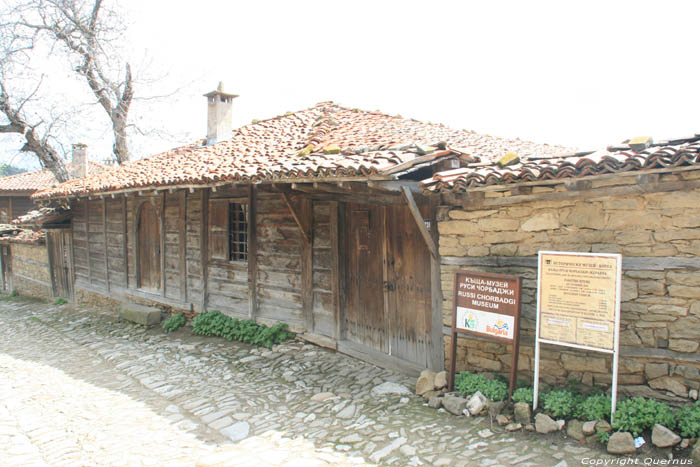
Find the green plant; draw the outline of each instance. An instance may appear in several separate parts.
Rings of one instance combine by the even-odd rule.
[[[650,429],[657,423],[662,425],[671,430],[675,429],[676,421],[673,410],[667,404],[651,399],[645,399],[641,397],[636,397],[620,401],[614,415],[614,419],[613,428],[619,431],[629,431],[635,436],[639,436],[645,429]]]
[[[491,401],[502,401],[507,397],[508,391],[508,385],[501,380],[497,379],[490,379],[478,374],[468,372],[464,371],[456,375],[455,380],[455,384],[458,392],[465,396],[474,394],[478,391]]]
[[[198,335],[217,336],[225,338],[228,340],[235,340],[255,345],[262,346],[269,348],[286,340],[294,336],[287,329],[287,325],[282,323],[277,324],[271,327],[260,325],[251,320],[241,320],[227,316],[216,310],[212,310],[199,314],[192,322],[193,332]]]
[[[173,332],[177,330],[185,324],[186,320],[185,315],[181,313],[173,314],[162,323],[162,329],[167,333]]]
[[[513,402],[524,402],[532,406],[533,400],[533,388],[529,387],[522,387],[515,390],[512,396]]]
[[[583,398],[583,396],[579,394],[575,394],[569,390],[566,389],[562,390],[555,390],[543,395],[543,409],[553,417],[558,418],[569,418],[576,413],[576,409]]]
[[[607,444],[611,435],[609,431],[601,430],[596,428],[596,434],[600,442],[604,444]]]
[[[54,305],[62,305],[68,303],[64,298],[59,298],[55,300]]]
[[[595,394],[587,397],[577,406],[576,415],[584,420],[605,420],[609,422],[611,410],[611,397],[604,394]]]
[[[697,401],[695,404],[682,407],[676,411],[676,419],[678,423],[679,434],[685,438],[700,438],[700,401]]]

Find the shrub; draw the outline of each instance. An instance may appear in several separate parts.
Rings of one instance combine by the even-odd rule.
[[[613,428],[619,431],[629,431],[635,436],[639,436],[645,429],[650,429],[657,423],[662,425],[671,430],[675,429],[676,421],[673,410],[667,404],[651,399],[645,399],[641,397],[636,397],[620,401],[614,415],[614,419]]]
[[[66,302],[68,301],[63,298],[59,298],[55,300],[54,305],[62,305],[68,303]]]
[[[500,380],[494,379],[490,379],[478,374],[467,372],[461,372],[455,376],[455,385],[458,392],[465,396],[471,395],[479,391],[487,398],[492,401],[503,401],[507,396],[508,392],[508,388],[507,384]]]
[[[584,399],[578,407],[576,415],[584,420],[605,420],[609,422],[611,410],[611,397],[604,394],[594,394],[596,395],[591,395]]]
[[[558,418],[570,418],[574,413],[577,406],[580,401],[581,397],[568,390],[555,390],[543,395],[543,409],[553,417]]]
[[[677,410],[676,415],[676,419],[678,423],[678,429],[682,437],[687,438],[700,438],[700,400],[695,403],[696,404],[684,406]]]
[[[533,388],[527,387],[522,387],[515,390],[512,396],[513,402],[524,402],[532,406],[533,400]]]
[[[167,333],[173,332],[177,330],[185,324],[186,320],[185,315],[181,313],[176,313],[178,314],[173,314],[162,323],[162,329]]]
[[[206,312],[202,313],[195,318],[192,323],[194,333],[199,335],[216,336],[223,337],[230,341],[233,340],[269,348],[286,340],[294,336],[293,334],[287,331],[287,324],[281,323],[271,327],[260,325],[251,320],[241,320],[227,316],[216,310]]]

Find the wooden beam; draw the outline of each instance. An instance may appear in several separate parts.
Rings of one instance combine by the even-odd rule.
[[[412,194],[409,188],[405,186],[402,186],[402,190],[407,201],[409,209],[415,220],[418,228],[433,258],[438,258],[438,250],[434,241],[427,229],[423,218],[416,204]]]
[[[431,346],[427,358],[428,367],[434,371],[442,371],[444,367],[445,358],[442,334],[442,325],[443,319],[442,308],[443,300],[441,274],[441,261],[440,257],[431,256],[431,318],[430,327],[431,331],[430,335],[425,337],[430,338]],[[431,230],[430,233],[435,244],[439,244],[439,235],[437,227],[437,213],[439,202],[439,198],[431,198],[430,211]]]
[[[209,190],[202,190],[201,203],[200,242],[201,247],[200,254],[202,281],[202,289],[201,308],[200,312],[206,311],[207,302],[208,276],[208,230]]]
[[[248,222],[248,303],[249,307],[248,316],[249,319],[255,319],[257,312],[257,243],[257,191],[255,186],[249,184],[248,189],[248,213],[249,217]]]
[[[122,216],[123,240],[122,245],[123,253],[123,257],[125,264],[125,272],[124,287],[128,289],[129,287],[129,269],[128,246],[128,226],[127,199],[125,195],[122,201]]]
[[[102,200],[103,213],[102,220],[103,235],[104,241],[104,248],[105,278],[107,290],[109,293],[110,289],[109,259],[108,253],[108,249],[107,226],[106,222],[107,220],[107,199],[103,197]]]
[[[164,298],[166,295],[166,274],[165,270],[166,264],[166,231],[165,214],[166,196],[164,191],[159,195],[161,196],[160,209],[160,235],[161,233],[160,246],[161,252],[160,256],[161,266],[160,264],[161,276],[161,294]]]
[[[281,192],[282,196],[290,211],[302,234],[302,235],[307,243],[311,243],[311,238],[309,232],[305,228],[305,226],[298,212],[294,208],[286,192]]]
[[[186,216],[187,202],[187,191],[183,190],[179,196],[179,218],[178,222],[179,232],[179,258],[180,266],[179,270],[180,280],[180,298],[182,302],[187,302],[187,283],[186,279],[187,275],[186,248],[187,239],[186,238],[186,226],[187,220]],[[174,192],[170,191],[171,195]]]
[[[340,240],[339,235],[340,225],[339,225],[341,217],[339,212],[340,208],[340,203],[336,202],[331,202],[329,208],[330,208],[329,225],[329,232],[331,244],[330,283],[332,298],[332,309],[334,320],[333,337],[336,341],[340,339],[341,333],[341,328],[340,324],[341,316],[341,301],[340,297],[341,293],[340,270],[341,266],[340,259]]]
[[[308,234],[302,238],[301,251],[301,284],[302,306],[305,324],[309,331],[313,332],[314,328],[313,305],[313,266],[312,262],[313,254],[312,234],[313,222],[313,202],[309,198],[301,200],[299,213],[300,229]]]
[[[89,211],[89,200],[84,200],[85,206],[85,219],[86,241],[87,264],[88,268],[88,282],[92,285],[92,271],[90,249],[90,231],[89,224],[90,226]]]

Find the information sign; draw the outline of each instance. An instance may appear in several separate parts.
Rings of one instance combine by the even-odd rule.
[[[520,277],[509,275],[464,271],[459,271],[455,274],[454,287],[454,304],[452,330],[452,347],[450,390],[453,390],[456,367],[456,347],[458,334],[473,334],[506,343],[513,344],[513,356],[511,370],[511,382],[509,394],[512,394],[516,378],[519,341],[519,328],[521,285]]]
[[[599,254],[568,252],[556,252],[540,251],[538,257],[538,288],[535,360],[535,376],[533,408],[537,408],[539,373],[539,357],[540,343],[546,343],[613,354],[612,409],[614,414],[616,401],[619,334],[621,267],[622,257],[618,254]]]

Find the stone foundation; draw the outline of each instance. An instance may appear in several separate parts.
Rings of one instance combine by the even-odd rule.
[[[120,306],[122,305],[123,301],[94,292],[79,288],[79,285],[76,285],[74,294],[75,296],[75,301],[77,304],[106,309],[117,313]]]
[[[675,258],[697,258],[700,253],[700,190],[656,193],[578,200],[540,201],[475,210],[445,207],[440,210],[438,220],[442,261],[443,318],[445,325],[451,325],[454,271],[461,269],[520,275],[523,279],[519,376],[531,381],[536,313],[536,255],[539,250],[621,253],[628,263],[635,258],[634,267],[623,266],[619,379],[621,391],[673,399],[687,398],[690,389],[700,389],[700,270],[667,260]],[[577,351],[557,346],[543,346],[540,367],[543,382],[561,384],[575,378],[587,385],[611,383],[611,358],[600,353]],[[506,373],[510,366],[510,349],[502,345],[474,338],[460,338],[457,349],[457,369]],[[461,258],[474,260],[499,257],[499,267],[471,265],[457,266]],[[445,355],[449,366],[450,342],[445,338]]]

